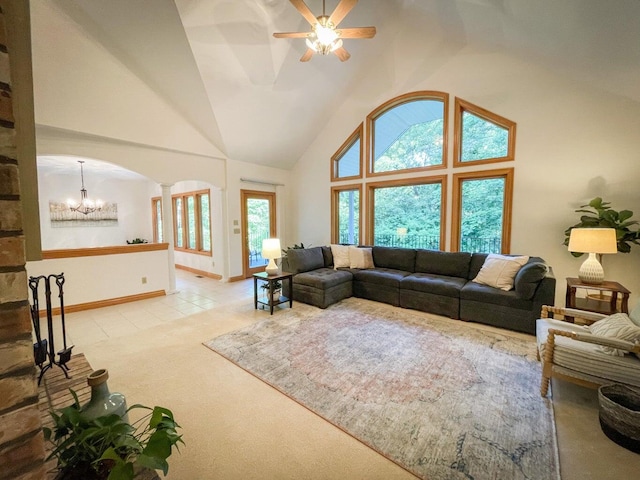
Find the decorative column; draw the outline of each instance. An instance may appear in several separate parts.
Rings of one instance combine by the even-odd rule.
[[[166,184],[161,184],[162,192],[162,227],[163,241],[168,243],[168,261],[169,283],[169,290],[166,294],[174,294],[178,292],[176,288],[175,258],[174,247],[174,233],[173,224],[174,226],[171,192],[171,188],[174,184]]]

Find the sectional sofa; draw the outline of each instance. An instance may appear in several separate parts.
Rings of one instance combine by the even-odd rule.
[[[284,286],[284,296],[291,296],[294,300],[324,308],[351,296],[373,300],[400,307],[414,309],[462,320],[482,323],[535,335],[536,320],[540,315],[542,305],[554,305],[555,279],[551,268],[540,257],[530,257],[515,276],[513,289],[507,291],[471,281],[476,278],[484,264],[488,254],[457,252],[445,252],[428,250],[374,246],[370,248],[373,261],[372,268],[335,268],[331,247],[318,247],[302,249],[289,249],[282,263],[282,270],[293,273],[293,292],[288,291],[288,281]]]

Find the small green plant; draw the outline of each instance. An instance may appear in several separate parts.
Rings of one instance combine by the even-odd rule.
[[[132,240],[131,241],[127,240],[127,244],[144,244],[149,242],[146,239],[136,238]]]
[[[89,419],[82,413],[76,393],[71,390],[75,403],[57,412],[50,412],[54,422],[54,428],[43,428],[45,439],[53,445],[53,449],[47,460],[56,458],[58,471],[57,480],[132,480],[134,476],[134,467],[161,470],[166,475],[168,471],[167,459],[171,454],[174,446],[178,451],[178,443],[184,443],[177,431],[180,427],[175,420],[171,411],[159,406],[152,408],[137,404],[130,407],[127,412],[138,409],[149,410],[147,414],[131,425],[115,414]]]
[[[281,290],[283,284],[279,281],[275,281],[274,283],[273,281],[273,291]],[[266,292],[270,291],[269,290],[269,282],[265,282],[261,284],[260,288],[261,288]]]
[[[571,230],[574,228],[613,228],[616,230],[617,244],[617,250],[621,253],[628,253],[631,249],[631,244],[636,244],[640,245],[640,230],[634,231],[628,228],[640,222],[629,220],[633,215],[633,211],[627,210],[615,211],[609,206],[611,202],[604,202],[601,197],[596,197],[586,205],[582,205],[579,209],[575,210],[576,213],[585,213],[580,218],[580,222],[566,229],[564,233],[566,237],[563,244],[568,247]],[[571,252],[573,256],[578,257],[584,254],[577,252]]]
[[[283,257],[286,257],[287,255],[287,251],[291,249],[301,249],[308,248],[310,247],[305,247],[303,243],[302,242],[298,245],[299,244],[295,244],[291,247],[287,247],[287,249],[282,249]]]

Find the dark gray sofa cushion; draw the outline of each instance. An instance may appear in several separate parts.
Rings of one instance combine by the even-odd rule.
[[[415,264],[415,272],[426,273],[466,279],[468,275],[471,258],[471,254],[466,252],[445,252],[429,250],[417,250]]]
[[[373,260],[376,268],[390,269],[412,273],[415,271],[415,263],[416,251],[411,249],[388,247],[382,247],[374,246],[372,249]]]
[[[347,282],[351,282],[353,277],[350,271],[346,270],[337,270],[322,267],[314,270],[297,274],[294,278],[294,284],[303,285],[319,289],[327,289],[341,284]]]
[[[291,249],[287,250],[287,260],[289,272],[295,274],[325,267],[325,262],[321,247],[312,247],[314,248],[302,249]]]
[[[324,260],[324,267],[328,268],[332,268],[333,266],[333,255],[330,246],[323,246],[321,247]]]
[[[484,264],[485,261],[488,254],[482,253],[473,253],[470,261],[469,268],[469,272],[467,278],[470,280],[474,279],[478,274]]]
[[[354,279],[358,281],[363,282],[391,287],[399,288],[401,280],[411,274],[408,272],[384,268],[376,268],[374,269],[368,269],[360,270],[352,269],[350,270],[353,274]]]
[[[540,282],[546,275],[548,271],[548,268],[546,264],[538,262],[532,262],[524,265],[517,274],[514,281],[514,287],[519,296],[525,299],[531,299],[533,296]]]
[[[418,292],[423,292],[450,297],[459,298],[460,291],[467,281],[466,279],[452,276],[446,276],[423,273],[414,273],[402,279],[399,287],[404,290],[412,290]]]
[[[506,291],[485,285],[472,282],[467,282],[460,291],[460,298],[462,301],[467,300],[479,302],[486,304],[496,305],[525,310],[529,310],[533,307],[531,300],[521,298],[514,290]]]

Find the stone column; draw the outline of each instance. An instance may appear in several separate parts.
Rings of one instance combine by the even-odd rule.
[[[175,258],[174,247],[174,227],[171,191],[172,184],[161,184],[162,192],[162,225],[163,241],[168,243],[168,261],[169,283],[169,290],[166,294],[174,294],[178,292],[176,288]]]
[[[2,478],[33,480],[44,478],[44,440],[41,430],[41,420],[38,405],[38,391],[35,376],[36,371],[33,354],[32,328],[29,309],[27,279],[25,267],[25,242],[23,231],[22,204],[20,194],[19,163],[35,162],[35,158],[18,158],[16,146],[21,130],[15,128],[11,70],[9,58],[11,53],[5,22],[14,24],[28,22],[28,2],[15,3],[9,9],[6,1],[0,1],[0,470]],[[26,18],[16,18],[17,12],[21,12]]]

